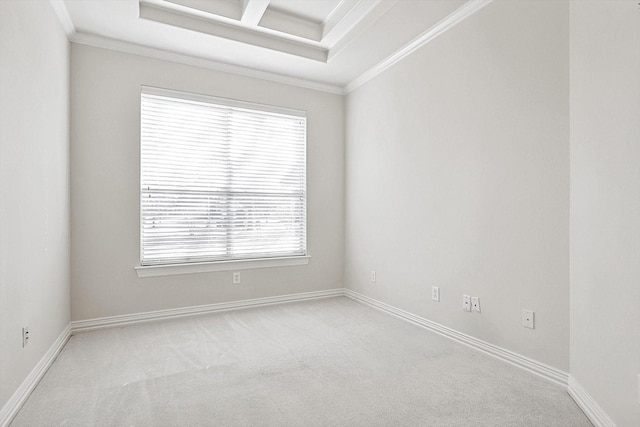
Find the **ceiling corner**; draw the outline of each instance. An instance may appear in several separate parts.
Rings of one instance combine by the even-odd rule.
[[[75,35],[76,31],[75,26],[72,20],[65,3],[64,0],[48,0],[51,5],[69,40]]]

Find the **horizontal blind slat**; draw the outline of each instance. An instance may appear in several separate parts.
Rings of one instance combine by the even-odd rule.
[[[148,265],[306,255],[306,118],[298,116],[160,95],[147,93],[143,90],[141,101],[141,264]]]

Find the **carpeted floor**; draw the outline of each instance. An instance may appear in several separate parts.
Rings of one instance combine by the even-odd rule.
[[[14,420],[13,426],[448,426],[592,426],[565,390],[534,375],[408,323],[343,297],[288,304],[152,323],[74,335]]]

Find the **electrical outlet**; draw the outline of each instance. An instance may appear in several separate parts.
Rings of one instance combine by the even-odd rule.
[[[240,272],[234,272],[233,275],[233,280],[232,278],[233,284],[239,284],[241,283]]]
[[[534,311],[525,309],[523,309],[522,312],[522,325],[527,328],[534,329]]]
[[[371,282],[372,283],[376,284],[376,272],[377,271],[373,270],[371,272],[371,278],[370,276]]]
[[[23,347],[25,347],[29,342],[30,334],[29,329],[29,325],[25,325],[22,329],[22,337]]]
[[[479,312],[481,311],[480,306],[479,297],[471,297],[471,305],[473,310]]]
[[[432,292],[431,297],[433,301],[439,302],[440,300],[440,291],[439,287],[433,286],[432,287]]]
[[[463,295],[463,307],[464,311],[470,312],[471,310],[471,297],[468,295]]]

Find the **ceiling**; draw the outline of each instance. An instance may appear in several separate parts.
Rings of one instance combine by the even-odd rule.
[[[309,87],[340,93],[347,92],[481,8],[492,0],[50,0],[73,42],[118,50]]]

